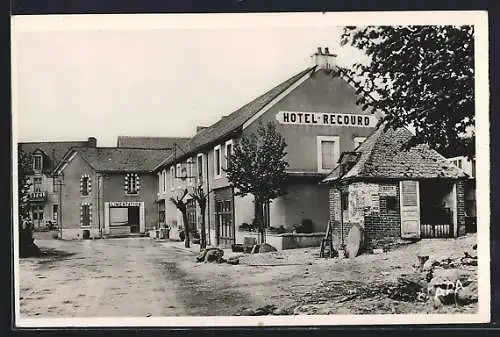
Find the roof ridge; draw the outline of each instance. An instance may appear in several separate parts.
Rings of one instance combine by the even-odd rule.
[[[285,91],[291,86],[308,73],[314,70],[317,66],[311,66],[299,72],[252,99],[232,112],[224,118],[221,118],[217,121],[199,132],[192,137],[184,144],[182,149],[184,153],[181,156],[187,155],[196,151],[203,146],[227,135],[243,125],[269,103]],[[214,133],[214,128],[224,125],[225,122],[234,120],[238,113],[242,113],[245,112],[245,108],[248,108],[257,103],[257,109],[248,116],[242,116],[241,120],[236,125],[229,128],[221,135],[213,139],[209,136]],[[155,167],[155,170],[167,164],[172,160],[173,154],[172,154]],[[200,144],[196,145],[196,140],[199,140],[200,138],[204,141]],[[274,95],[266,98],[266,96],[272,94]],[[262,102],[258,101],[267,98]],[[273,93],[274,89],[278,92]]]

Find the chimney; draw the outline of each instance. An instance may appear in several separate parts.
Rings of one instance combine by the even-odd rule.
[[[93,148],[97,147],[97,139],[94,137],[89,137],[87,142],[87,146],[89,147],[93,147]]]
[[[207,128],[206,126],[197,126],[196,129],[196,133],[198,133],[203,130]]]
[[[323,53],[322,47],[318,47],[317,52],[312,55],[313,60],[313,64],[317,66],[318,69],[329,70],[331,70],[335,68],[336,64],[336,59],[337,55],[335,54],[330,53],[329,48],[330,47],[325,47]]]

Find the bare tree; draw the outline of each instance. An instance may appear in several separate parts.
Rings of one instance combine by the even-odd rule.
[[[190,231],[187,214],[187,202],[184,198],[188,195],[188,191],[187,188],[183,190],[182,196],[171,197],[170,200],[182,214],[183,224],[185,236],[184,243],[185,241],[185,247],[188,248],[190,247]]]
[[[200,185],[196,187],[195,187],[193,192],[189,194],[197,203],[200,208],[201,218],[201,222],[200,227],[201,227],[200,250],[205,249],[207,244],[205,226],[205,216],[207,204],[207,195],[204,191],[202,186]]]

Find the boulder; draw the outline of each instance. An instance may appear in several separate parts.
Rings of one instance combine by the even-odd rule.
[[[218,263],[222,262],[222,258],[224,254],[224,250],[217,248],[207,248],[202,250],[196,258],[197,262],[216,262]]]
[[[478,265],[478,261],[477,258],[476,258],[465,257],[461,259],[461,263],[465,265],[473,266],[477,266]]]
[[[478,302],[478,291],[477,282],[474,282],[469,285],[458,290],[456,295],[457,303],[458,304],[462,305],[466,305],[472,303]]]
[[[266,243],[264,243],[260,245],[259,249],[259,253],[273,252],[277,251],[277,249],[271,245]]]
[[[274,310],[273,311],[273,315],[288,315],[293,314],[293,311],[286,307],[278,307]]]
[[[349,258],[353,258],[357,256],[363,247],[364,243],[364,230],[359,224],[354,224],[349,231],[347,239],[346,246],[347,255]]]
[[[250,309],[246,308],[248,309],[244,309],[241,313],[242,316],[254,316],[255,314],[254,310]]]
[[[235,257],[232,257],[228,259],[227,262],[228,264],[237,265],[239,264],[239,258]]]
[[[426,280],[425,275],[421,273],[412,273],[408,274],[403,274],[398,278],[396,287],[392,287],[388,290],[388,294],[391,299],[405,301],[416,301],[420,299],[422,295],[420,294],[425,294],[427,292],[428,284]]]

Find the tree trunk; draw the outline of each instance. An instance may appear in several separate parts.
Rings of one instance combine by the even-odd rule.
[[[185,209],[181,210],[183,220],[185,237],[185,246],[186,248],[190,248],[190,240],[191,232],[189,226],[187,214],[187,210],[184,208]]]
[[[264,243],[265,241],[264,225],[263,212],[263,203],[259,199],[255,198],[254,205],[255,224],[256,224],[260,234],[260,243]]]

